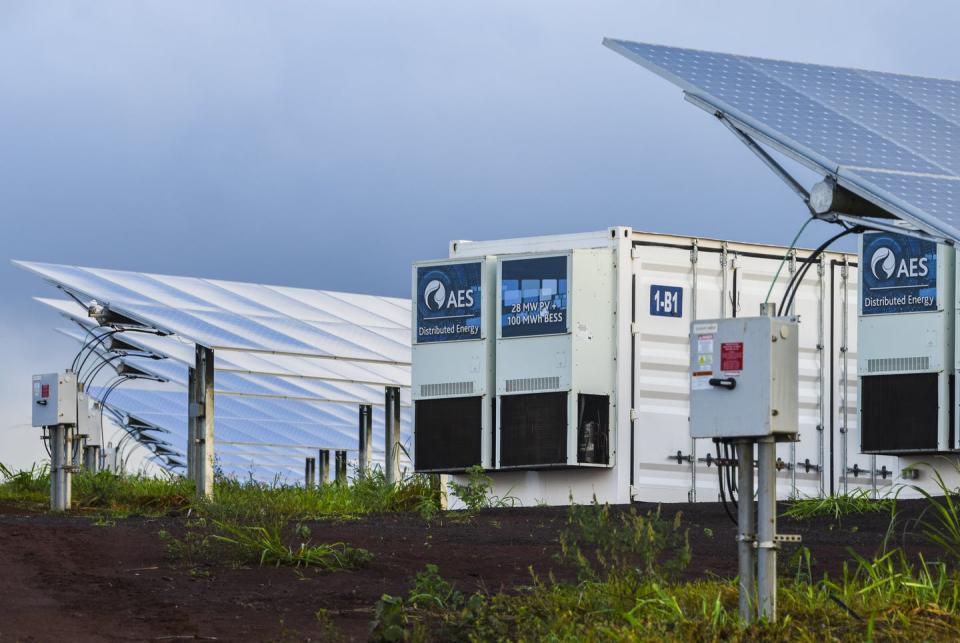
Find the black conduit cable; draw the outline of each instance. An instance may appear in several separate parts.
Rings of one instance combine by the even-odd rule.
[[[855,233],[859,233],[864,230],[864,226],[853,226],[838,233],[823,243],[804,260],[802,268],[795,273],[789,282],[778,310],[778,315],[781,316],[787,312],[792,304],[799,286],[810,267],[814,262],[833,242],[846,235]]]
[[[94,381],[94,379],[104,367],[110,364],[117,359],[124,357],[122,354],[117,354],[108,358],[102,357],[100,362],[92,366],[92,367],[86,376],[78,376],[85,389]]]
[[[113,329],[95,336],[85,343],[75,357],[71,369],[77,372],[82,370],[91,353],[95,352],[95,349],[102,344],[105,339],[120,332],[122,332],[118,329]],[[78,361],[85,350],[89,351],[80,363],[78,367]]]
[[[735,481],[736,475],[734,471],[734,466],[732,463],[736,461],[732,456],[732,445],[725,443],[724,446],[724,451],[727,462],[729,463],[726,468],[727,483],[727,490],[732,504],[737,513],[739,513],[738,500],[735,494],[736,486]]]
[[[724,490],[724,478],[722,468],[721,447],[719,441],[716,444],[717,463],[718,471],[718,482],[720,498],[725,511],[727,515],[734,525],[738,525],[737,521],[730,509],[727,502]]]

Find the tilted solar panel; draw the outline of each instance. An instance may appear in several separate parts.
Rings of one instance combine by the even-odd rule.
[[[818,172],[836,177],[839,184],[935,236],[960,242],[960,97],[960,82],[782,61],[670,47],[605,38],[604,45],[680,86],[684,92],[734,120],[751,134]]]

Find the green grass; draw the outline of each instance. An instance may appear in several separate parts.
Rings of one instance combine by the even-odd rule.
[[[388,484],[382,471],[376,469],[350,485],[328,484],[312,489],[276,483],[243,482],[222,478],[215,480],[214,501],[196,500],[192,481],[181,477],[157,478],[138,475],[118,475],[105,471],[94,474],[82,472],[73,477],[73,509],[118,517],[129,515],[163,515],[172,512],[198,514],[214,520],[240,524],[267,524],[279,517],[294,519],[311,519],[332,516],[347,516],[381,512],[421,511],[439,504],[439,488],[428,476],[411,475],[394,484]],[[49,472],[44,466],[16,472],[0,464],[0,501],[40,510],[49,502]]]
[[[778,622],[740,623],[736,579],[679,580],[677,573],[688,560],[685,530],[677,516],[670,522],[654,511],[643,516],[631,511],[614,516],[606,506],[572,507],[567,528],[561,533],[562,560],[579,570],[577,583],[532,575],[530,585],[499,593],[464,593],[442,578],[439,567],[430,565],[416,576],[406,596],[383,596],[376,606],[372,639],[383,641],[483,641],[489,640],[548,641],[933,641],[960,641],[960,575],[951,565],[922,558],[910,562],[900,549],[865,558],[854,553],[838,578],[812,579],[808,559],[799,558],[795,575],[782,577],[778,589]]]
[[[847,516],[868,513],[893,511],[896,503],[895,499],[889,497],[876,500],[872,499],[867,491],[863,489],[856,489],[847,494],[842,494],[820,498],[806,498],[790,501],[787,510],[783,512],[782,516],[798,519],[808,519],[820,517],[829,517],[837,521]]]

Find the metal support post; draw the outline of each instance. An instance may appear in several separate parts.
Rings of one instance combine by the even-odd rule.
[[[197,425],[200,417],[200,407],[197,392],[198,388],[197,381],[197,370],[191,366],[188,370],[188,381],[187,385],[188,393],[188,420],[187,443],[186,447],[187,451],[187,477],[191,480],[196,480],[196,463]]]
[[[366,475],[371,467],[372,453],[372,405],[362,403],[359,407],[359,434],[358,445],[359,451],[357,475],[361,477]]]
[[[697,319],[698,269],[698,240],[693,238],[691,246],[690,257],[692,281],[692,319]],[[691,436],[690,443],[690,487],[688,491],[688,501],[692,503],[697,502],[697,481],[696,476],[697,456],[696,439]],[[721,305],[725,307],[726,295],[726,254],[721,257],[722,264],[721,271],[723,279],[721,298]]]
[[[337,450],[335,453],[335,482],[338,484],[347,484],[347,450]]]
[[[777,548],[776,537],[776,444],[773,437],[758,440],[758,476],[757,543],[758,555],[757,559],[758,579],[758,616],[769,622],[776,622],[776,552]]]
[[[99,464],[100,458],[99,453],[100,449],[99,445],[89,445],[84,448],[83,461],[83,466],[89,473],[97,473],[99,469]]]
[[[842,304],[842,315],[841,360],[841,402],[842,406],[841,415],[841,488],[844,495],[848,494],[848,478],[847,474],[848,460],[848,439],[849,435],[848,412],[848,397],[849,393],[848,380],[848,280],[849,268],[848,259],[845,254],[841,272]]]
[[[400,387],[385,387],[385,475],[387,484],[395,484],[399,478],[400,414]]]
[[[742,623],[751,623],[756,603],[754,547],[756,542],[754,530],[754,493],[753,456],[754,446],[752,440],[744,440],[737,443],[738,467],[738,526],[739,588],[739,612]]]
[[[305,476],[304,487],[307,489],[311,489],[315,487],[316,473],[316,459],[308,456],[305,460]]]
[[[325,484],[329,482],[330,464],[330,452],[326,449],[319,450],[318,467],[319,474],[318,477],[318,483],[321,485]]]
[[[196,489],[198,498],[213,499],[214,465],[215,456],[214,441],[214,350],[197,344],[195,355],[196,360],[195,365],[197,384],[198,415],[196,426]]]

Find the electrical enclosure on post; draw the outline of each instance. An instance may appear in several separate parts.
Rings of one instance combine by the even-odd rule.
[[[721,439],[775,437],[788,440],[798,432],[798,323],[792,318],[764,316],[706,320],[692,322],[690,340],[690,390],[691,400],[690,429],[691,437]]]
[[[78,392],[76,374],[70,371],[66,371],[62,373],[51,373],[32,376],[32,425],[36,427],[53,426],[64,424],[77,425],[78,403]]]

